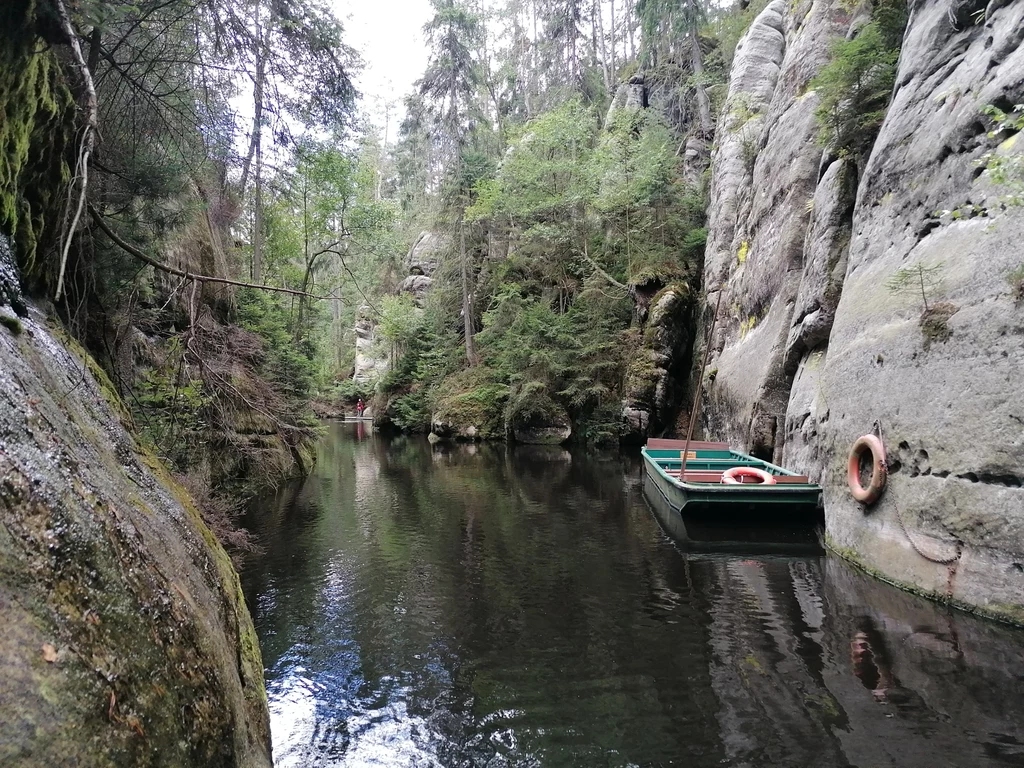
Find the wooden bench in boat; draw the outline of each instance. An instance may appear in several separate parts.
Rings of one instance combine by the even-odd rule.
[[[687,445],[686,440],[649,438],[646,444],[647,448],[657,450],[683,450]],[[728,444],[723,442],[715,442],[690,440],[689,444],[689,450],[712,450],[729,451]]]
[[[706,483],[721,483],[723,471],[686,471],[685,482]],[[810,484],[809,476],[795,475],[773,475],[777,484]],[[680,470],[670,469],[665,471],[668,475],[678,479]],[[747,483],[744,484],[754,484],[753,482]]]

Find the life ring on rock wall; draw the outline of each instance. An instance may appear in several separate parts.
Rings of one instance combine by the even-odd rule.
[[[849,456],[847,478],[851,492],[856,500],[866,505],[872,504],[878,499],[885,487],[887,478],[886,454],[882,441],[874,435],[868,434],[860,437],[855,441]],[[860,466],[861,458],[866,452],[870,452],[872,461],[872,472],[869,484],[866,488],[860,483]]]
[[[759,482],[758,484],[771,485],[777,484],[775,478],[769,473],[763,470],[753,467],[734,467],[723,472],[721,482],[724,484],[743,484],[742,477],[748,477],[757,478]]]

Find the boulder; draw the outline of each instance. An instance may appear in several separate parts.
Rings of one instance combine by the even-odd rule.
[[[398,293],[408,293],[412,295],[417,306],[421,308],[425,307],[426,295],[433,282],[432,278],[422,274],[412,274],[403,279],[398,288]]]

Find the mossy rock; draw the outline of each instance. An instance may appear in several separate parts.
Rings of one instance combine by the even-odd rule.
[[[127,412],[93,360],[32,321],[18,337],[0,334],[0,369],[10,376],[0,390],[0,430],[5,448],[0,458],[0,604],[0,673],[6,683],[0,687],[0,764],[14,768],[45,765],[110,766],[269,766],[269,723],[258,643],[230,560],[203,521],[189,495],[171,479],[160,461],[141,447],[126,430]]]
[[[57,269],[56,244],[61,227],[61,216],[71,177],[67,159],[76,129],[76,106],[56,54],[37,36],[47,5],[33,0],[5,0],[0,15],[0,113],[5,117],[0,122],[0,233],[13,236],[22,277],[30,287],[41,289],[55,283]]]
[[[483,365],[454,373],[440,382],[435,389],[432,422],[432,431],[441,438],[486,439],[502,438],[504,434],[504,416],[505,404],[510,392],[508,385],[497,381],[495,374]]]

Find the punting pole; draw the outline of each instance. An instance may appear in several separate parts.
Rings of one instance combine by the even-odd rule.
[[[724,291],[724,285],[720,284],[718,298],[714,314],[711,321],[705,343],[699,379],[696,384],[693,405],[691,411],[686,439],[681,459],[680,482],[685,482],[686,465],[688,450],[695,424],[697,414],[702,395],[702,388],[705,371],[709,355],[709,350],[716,324]]]

